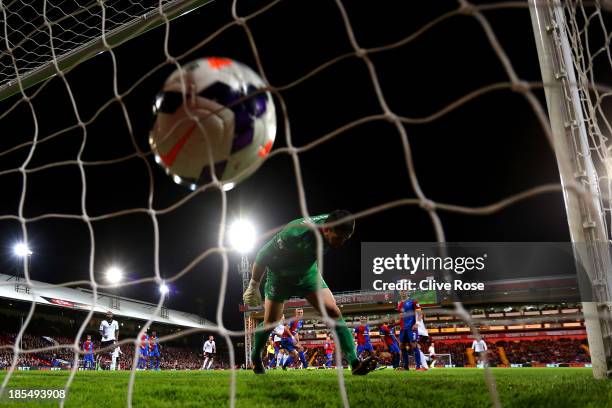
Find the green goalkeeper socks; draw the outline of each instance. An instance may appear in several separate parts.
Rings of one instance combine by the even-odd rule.
[[[352,334],[348,327],[346,326],[346,322],[342,318],[337,321],[336,325],[337,339],[341,350],[344,354],[347,359],[350,366],[352,366],[354,362],[358,360],[354,343],[354,339]]]
[[[257,327],[255,332],[253,348],[251,352],[251,359],[254,361],[261,360],[261,354],[267,343],[271,329],[267,330],[263,329],[263,323],[260,323]]]

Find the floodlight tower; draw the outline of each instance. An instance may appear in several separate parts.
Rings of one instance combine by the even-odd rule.
[[[19,268],[15,276],[15,291],[18,292],[22,290],[29,294],[29,287],[22,287],[19,283],[22,271],[23,269],[25,275],[26,266],[29,271],[30,262],[30,258],[33,253],[26,242],[18,242],[13,247],[13,252],[15,256],[23,260],[22,268],[24,269]],[[23,329],[24,319],[22,314],[21,319],[21,324],[20,329]],[[23,348],[23,338],[21,338],[19,346]]]
[[[172,291],[172,287],[162,280],[158,288],[160,295],[163,296],[163,302],[160,311],[160,316],[163,318],[169,318],[169,313],[168,306],[169,308],[170,295]]]
[[[15,256],[23,260],[23,265],[22,265],[24,269],[30,266],[30,258],[33,253],[26,242],[18,242],[13,247],[13,252]],[[15,277],[17,284],[20,280],[22,268],[17,273]]]
[[[169,297],[170,288],[169,287],[166,283],[162,282],[159,287],[159,292],[166,297],[167,300]]]
[[[242,281],[243,293],[248,287],[251,276],[251,265],[247,254],[253,249],[256,236],[253,224],[247,220],[243,219],[238,219],[230,226],[228,235],[230,244],[241,256],[240,262],[238,266],[238,271],[242,277]],[[247,309],[244,310],[244,321],[245,337],[244,341],[245,351],[245,365],[248,367],[251,363],[250,354],[254,324]]]
[[[115,265],[108,268],[105,272],[105,278],[108,283],[112,284],[116,292],[116,296],[110,298],[110,307],[116,309],[121,309],[120,297],[120,293],[121,285],[124,279],[124,273],[123,269]]]
[[[110,283],[114,285],[119,285],[123,279],[123,271],[122,269],[115,266],[112,266],[106,270],[105,277],[106,275],[106,280]]]

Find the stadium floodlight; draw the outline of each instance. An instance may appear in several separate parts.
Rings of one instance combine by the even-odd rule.
[[[32,252],[26,243],[21,242],[14,245],[13,250],[14,254],[19,257],[22,258],[28,257],[28,256],[32,255]]]
[[[237,268],[242,277],[243,292],[249,286],[250,276],[250,265],[247,254],[253,249],[256,239],[255,229],[252,223],[245,219],[240,218],[234,221],[230,226],[228,232],[228,239],[231,246],[241,254],[241,261]],[[245,340],[244,344],[245,350],[245,355],[247,366],[251,363],[250,357],[251,339],[245,331]],[[245,313],[244,321],[245,329],[247,326],[247,318]]]
[[[255,229],[252,223],[244,219],[238,219],[231,224],[228,234],[230,245],[241,254],[245,254],[252,250],[255,244],[255,237],[256,239]]]
[[[123,271],[119,268],[115,266],[109,268],[106,272],[106,279],[109,283],[114,284],[118,284],[123,278]]]
[[[159,290],[161,294],[165,295],[169,293],[169,286],[164,283],[163,283],[159,286]]]

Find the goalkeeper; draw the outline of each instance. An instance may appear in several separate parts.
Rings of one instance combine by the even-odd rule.
[[[259,250],[253,265],[252,278],[243,296],[244,303],[249,306],[257,306],[261,304],[260,284],[266,271],[267,277],[264,289],[265,297],[263,325],[256,330],[251,357],[253,364],[253,369],[256,374],[265,374],[262,358],[262,353],[272,329],[267,329],[278,323],[283,313],[284,302],[291,297],[304,297],[320,314],[324,308],[328,316],[336,321],[337,343],[346,357],[355,375],[364,375],[376,368],[376,361],[371,357],[361,360],[357,357],[352,334],[345,322],[331,292],[317,269],[317,242],[315,234],[306,224],[306,219],[297,219],[288,224]],[[351,236],[354,229],[354,220],[348,220],[332,227],[318,227],[323,239],[323,253],[332,248],[340,248]],[[336,210],[331,213],[311,217],[311,221],[317,225],[327,224],[352,216],[348,211]]]

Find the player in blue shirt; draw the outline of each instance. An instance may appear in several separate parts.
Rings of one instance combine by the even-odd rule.
[[[308,363],[305,357],[304,350],[299,341],[298,331],[302,328],[303,324],[303,309],[295,309],[295,320],[292,321],[289,326],[292,335],[294,336],[296,349],[297,349],[298,355],[304,369],[308,368]]]
[[[156,331],[152,331],[152,333],[148,340],[149,369],[154,369],[159,371],[160,367],[160,350],[161,346],[158,343],[157,335]]]
[[[416,300],[410,298],[408,292],[400,292],[403,300],[398,303],[398,311],[400,315],[400,347],[402,355],[402,365],[405,370],[409,370],[409,350],[412,350],[414,356],[416,369],[421,370],[420,352],[417,344],[418,338],[417,326],[416,325],[417,316],[420,312],[421,308],[419,304]]]
[[[83,362],[84,362],[83,367],[86,370],[92,370],[95,368],[94,359],[94,345],[91,339],[91,335],[87,335],[86,340],[83,344],[83,349],[85,352]]]

